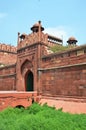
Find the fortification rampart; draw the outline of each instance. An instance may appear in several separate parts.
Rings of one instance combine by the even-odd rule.
[[[16,63],[17,55],[17,48],[16,47],[4,44],[0,44],[0,67],[2,67],[4,65],[15,64]]]
[[[43,57],[42,60],[42,67],[37,70],[41,73],[41,81],[42,91],[46,96],[46,94],[55,95],[75,96],[86,96],[86,45],[71,50],[59,53],[51,54]]]
[[[16,53],[17,51],[17,47],[5,44],[4,43],[0,43],[0,51],[8,52],[12,53]]]
[[[68,50],[68,51],[56,53],[53,53],[49,55],[45,56],[42,57],[42,67],[45,68],[47,67],[48,69],[50,65],[50,67],[56,67],[68,65],[80,64],[81,63],[86,63],[86,45],[78,47],[77,47],[73,49]]]
[[[15,65],[11,65],[3,67],[0,68],[0,91],[14,90],[16,89],[16,65],[14,64]]]

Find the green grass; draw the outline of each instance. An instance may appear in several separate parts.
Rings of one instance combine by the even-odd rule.
[[[62,112],[61,109],[57,110],[56,111],[54,107],[48,107],[46,104],[42,106],[38,105],[40,104],[34,103],[32,106],[27,108],[28,109],[20,108],[22,109],[14,108],[9,108],[4,110],[0,112],[0,130],[86,130],[86,115],[84,114],[71,114]]]
[[[61,52],[65,51],[69,49],[69,46],[65,46],[55,45],[57,46],[52,46],[50,49],[54,52]]]

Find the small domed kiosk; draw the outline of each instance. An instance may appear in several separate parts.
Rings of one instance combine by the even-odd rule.
[[[76,46],[77,41],[78,42],[75,37],[70,37],[67,42],[69,46]]]
[[[41,22],[42,21],[39,21],[31,27],[32,32],[34,33],[35,32],[39,32],[39,28],[40,26],[40,30],[43,31],[44,29],[44,27],[42,27]]]

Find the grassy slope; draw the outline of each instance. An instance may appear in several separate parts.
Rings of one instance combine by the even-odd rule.
[[[56,110],[53,108],[46,106],[48,105],[41,106],[35,103],[32,106],[26,109],[21,108],[23,109],[14,108],[16,109],[10,108],[9,108],[1,112],[0,113],[0,130],[86,130],[86,115],[82,114],[77,115],[79,114],[72,115],[74,114],[65,113],[60,110]]]

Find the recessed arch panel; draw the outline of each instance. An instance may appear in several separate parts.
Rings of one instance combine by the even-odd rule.
[[[29,70],[27,69],[31,69],[33,67],[32,62],[26,59],[22,65],[21,66],[21,73],[23,74],[27,73],[25,72]]]

